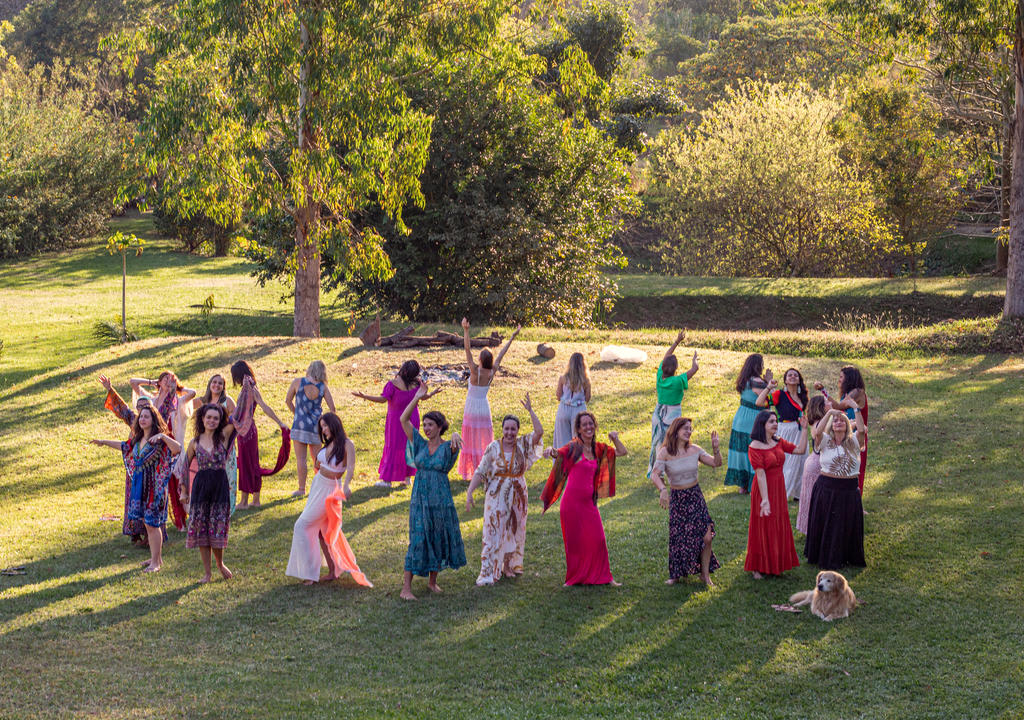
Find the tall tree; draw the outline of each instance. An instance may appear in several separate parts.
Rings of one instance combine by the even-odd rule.
[[[320,327],[321,247],[344,245],[350,270],[386,278],[392,271],[382,248],[382,237],[372,229],[356,229],[350,218],[368,206],[380,207],[403,232],[402,207],[408,203],[423,205],[418,179],[426,162],[432,118],[412,106],[402,87],[402,78],[449,54],[484,45],[495,29],[505,4],[497,0],[291,0],[184,0],[178,7],[174,28],[158,38],[165,56],[157,68],[158,87],[140,131],[139,146],[152,174],[184,187],[178,209],[203,213],[215,220],[231,221],[244,212],[259,218],[288,218],[294,233],[294,251],[287,262],[294,275],[294,335],[319,336]]]

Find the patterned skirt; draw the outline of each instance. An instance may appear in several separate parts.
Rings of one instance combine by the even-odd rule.
[[[704,537],[710,527],[713,538],[715,534],[715,527],[700,486],[696,485],[685,489],[671,489],[669,516],[669,577],[676,578],[701,573],[701,554],[704,548]],[[720,565],[713,551],[709,563],[709,573],[717,570]]]
[[[195,476],[190,502],[186,547],[190,548],[199,547],[225,548],[227,544],[230,514],[229,482],[225,469],[201,469]]]
[[[658,403],[655,408],[652,415],[651,430],[651,446],[646,477],[650,479],[657,453],[663,442],[671,423],[677,418],[681,417],[681,405],[665,405]]]

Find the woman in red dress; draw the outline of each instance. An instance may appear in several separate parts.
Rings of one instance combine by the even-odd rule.
[[[802,414],[799,419],[801,431],[796,445],[777,436],[778,420],[772,411],[761,411],[754,421],[748,455],[755,472],[755,481],[751,489],[751,504],[747,551],[744,569],[751,572],[754,579],[761,579],[765,575],[777,575],[799,565],[787,504],[783,469],[786,454],[803,454],[807,444],[807,419]]]
[[[553,468],[541,495],[545,511],[562,495],[559,511],[566,557],[566,572],[565,585],[585,584],[590,585],[605,584],[620,585],[612,578],[603,524],[597,504],[598,497],[615,496],[615,457],[628,454],[616,432],[609,432],[609,438],[615,446],[596,442],[597,423],[593,413],[584,412],[577,415],[574,424],[575,436],[571,442],[557,450]]]

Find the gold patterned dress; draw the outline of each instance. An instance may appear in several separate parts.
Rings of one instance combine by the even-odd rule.
[[[543,443],[539,438],[535,444],[533,432],[517,438],[514,450],[510,455],[503,452],[500,440],[493,441],[487,446],[475,473],[485,491],[482,538],[481,570],[476,582],[477,586],[493,584],[503,576],[515,576],[522,573],[525,539],[525,525],[527,514],[527,487],[524,474],[540,456]]]

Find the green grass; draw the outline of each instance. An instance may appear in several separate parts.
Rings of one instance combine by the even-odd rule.
[[[742,572],[749,501],[722,487],[724,469],[702,471],[702,484],[717,526],[718,588],[707,592],[695,583],[665,587],[666,520],[645,472],[654,363],[670,337],[668,330],[557,332],[528,327],[505,361],[513,375],[499,379],[490,395],[495,416],[514,410],[528,388],[549,431],[555,408],[554,383],[570,351],[582,350],[592,366],[596,410],[603,430],[619,429],[632,453],[619,464],[618,495],[602,504],[613,570],[622,588],[561,588],[564,564],[557,513],[541,514],[537,500],[546,462],[528,474],[531,496],[524,578],[483,590],[473,585],[479,566],[481,511],[459,512],[470,565],[441,575],[442,594],[407,604],[398,599],[407,530],[408,492],[384,493],[373,488],[384,420],[379,406],[354,400],[347,391],[380,387],[398,363],[411,356],[428,365],[461,361],[456,350],[364,351],[352,337],[300,341],[274,336],[290,331],[289,304],[279,304],[280,289],[255,289],[238,259],[206,260],[171,253],[158,243],[132,262],[129,314],[147,339],[117,348],[96,347],[91,322],[112,317],[119,305],[119,264],[96,246],[62,256],[0,267],[4,352],[0,366],[0,566],[26,565],[26,576],[0,577],[0,716],[15,718],[436,717],[858,717],[877,718],[1020,717],[1024,712],[1024,629],[1019,602],[1024,553],[1019,515],[1024,496],[1019,399],[1024,391],[1024,360],[996,354],[871,357],[859,362],[871,392],[871,447],[865,496],[868,568],[846,573],[865,604],[848,620],[830,623],[769,608],[812,584],[815,569],[804,565],[781,578],[755,582]],[[168,367],[196,386],[240,356],[253,362],[266,398],[281,412],[286,385],[315,357],[325,360],[339,409],[358,450],[353,500],[346,506],[346,535],[375,589],[360,589],[349,581],[306,588],[284,576],[293,522],[303,504],[287,497],[294,488],[294,466],[267,481],[263,509],[235,517],[226,558],[237,578],[199,587],[200,561],[172,529],[163,572],[144,576],[136,566],[143,557],[102,514],[121,514],[123,474],[115,453],[86,444],[91,437],[122,438],[125,429],[101,408],[100,371],[118,380]],[[737,399],[730,387],[744,354],[708,346],[729,333],[694,333],[703,364],[683,403],[704,446],[712,427],[726,434]],[[221,336],[178,334],[200,320],[192,308],[212,291],[219,304],[254,308],[210,321]],[[795,363],[808,379],[834,380],[842,358],[769,356],[776,372]],[[646,348],[652,360],[636,369],[598,363],[599,348],[612,341]],[[451,386],[430,403],[458,421],[465,390]],[[534,343],[552,337],[559,357],[546,363],[533,356]],[[344,334],[349,318],[341,311],[327,312],[326,331]],[[272,437],[272,427],[261,417],[261,435]]]

